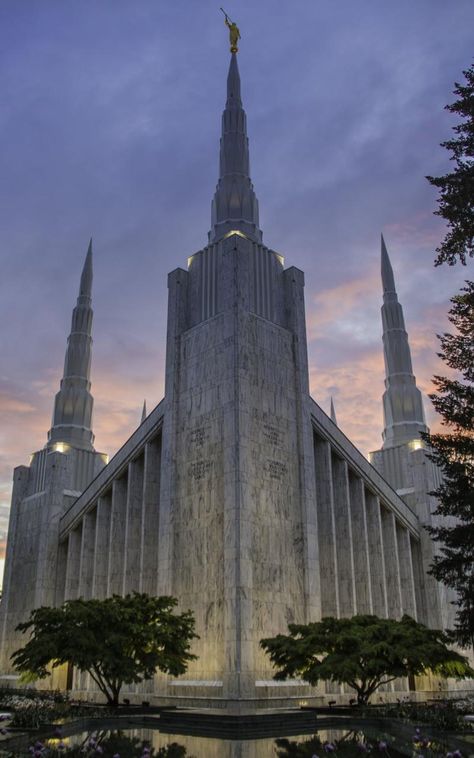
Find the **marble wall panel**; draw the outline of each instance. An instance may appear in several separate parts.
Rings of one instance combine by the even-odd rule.
[[[108,588],[108,553],[110,541],[111,508],[112,506],[112,491],[110,489],[99,498],[97,505],[94,550],[94,562],[92,586],[92,590],[93,596],[99,599],[103,599],[106,597]]]
[[[67,539],[61,541],[58,545],[58,556],[55,597],[54,606],[60,606],[65,601],[65,588],[67,565],[68,543],[68,539]]]
[[[358,614],[373,614],[372,596],[368,533],[366,513],[365,494],[365,489],[363,480],[351,472],[349,476],[350,506],[353,547],[354,573],[355,577],[356,610]]]
[[[368,550],[371,583],[372,605],[373,613],[378,616],[383,617],[387,617],[388,613],[387,592],[387,586],[385,568],[384,546],[380,506],[378,498],[370,490],[365,489],[365,498],[367,532],[369,551]]]
[[[401,590],[402,604],[403,613],[409,615],[416,620],[417,616],[416,597],[415,592],[410,535],[407,529],[397,523],[396,528],[397,545],[399,561]]]
[[[381,504],[381,517],[384,552],[385,573],[387,590],[388,617],[398,619],[402,616],[402,600],[400,574],[396,527],[396,520],[394,514]]]
[[[417,620],[421,623],[428,624],[428,616],[426,598],[425,576],[423,568],[420,542],[411,537],[410,539],[412,562],[415,584],[415,588],[417,615]]]
[[[89,600],[92,596],[93,575],[94,567],[94,555],[97,507],[95,507],[84,515],[82,522],[81,547],[80,556],[78,596]]]
[[[78,598],[80,570],[80,564],[82,540],[82,521],[76,528],[69,533],[65,585],[65,600]]]
[[[126,526],[127,504],[128,476],[126,472],[119,478],[114,481],[112,487],[111,518],[109,538],[108,561],[107,577],[108,577],[107,595],[117,594],[124,595],[124,556],[126,548],[125,538]]]
[[[147,444],[145,450],[143,498],[143,511],[140,560],[140,591],[150,594],[158,594],[158,569],[159,551],[158,538],[160,522],[160,487],[161,465],[161,434]]]
[[[140,573],[143,521],[144,514],[143,507],[144,472],[144,452],[130,463],[128,469],[125,536],[126,549],[124,555],[124,580],[123,589],[125,595],[139,590],[141,584]]]
[[[350,617],[356,613],[355,594],[355,571],[354,562],[349,494],[349,480],[347,463],[336,455],[332,455],[331,463],[335,534],[335,547],[337,555],[337,571],[339,602],[339,614],[343,617]]]
[[[338,569],[338,559],[336,545],[336,534],[333,489],[333,483],[331,463],[331,450],[329,442],[315,435],[314,449],[315,465],[316,494],[320,566],[321,596],[321,616],[339,616],[340,611],[339,598]]]

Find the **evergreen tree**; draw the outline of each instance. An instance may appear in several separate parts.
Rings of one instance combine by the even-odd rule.
[[[434,377],[437,393],[430,396],[436,409],[442,417],[444,425],[450,429],[450,433],[426,435],[431,449],[430,457],[440,468],[443,474],[443,482],[433,494],[438,498],[438,507],[434,514],[452,518],[429,530],[434,539],[442,544],[440,555],[435,557],[430,574],[458,592],[456,622],[454,637],[462,646],[474,645],[474,407],[474,282],[467,282],[460,294],[452,298],[453,305],[449,313],[449,319],[457,330],[457,334],[445,334],[440,337],[441,345],[440,357],[453,369],[457,371],[460,378]]]
[[[441,545],[440,553],[434,560],[431,569],[432,576],[457,591],[457,611],[453,638],[463,646],[474,645],[474,364],[474,282],[468,280],[459,295],[453,297],[449,318],[457,332],[440,336],[441,348],[440,356],[455,373],[455,378],[436,376],[434,382],[437,392],[429,396],[448,430],[445,434],[424,435],[431,449],[430,456],[443,472],[443,482],[433,494],[438,498],[438,507],[434,514],[449,518],[440,526],[430,528],[430,533]],[[442,243],[437,249],[436,266],[444,262],[453,265],[458,261],[466,266],[466,258],[474,256],[474,64],[465,73],[466,85],[456,83],[454,93],[460,98],[446,108],[451,112],[462,117],[461,123],[453,127],[456,137],[441,144],[453,153],[451,158],[455,163],[454,171],[439,178],[427,177],[430,182],[440,190],[437,213],[448,222],[448,231]]]
[[[452,153],[450,159],[456,164],[453,171],[441,177],[427,177],[431,184],[439,188],[438,209],[435,213],[446,220],[449,228],[445,238],[436,251],[438,255],[435,261],[436,266],[446,262],[453,266],[459,259],[462,264],[466,264],[466,256],[474,256],[474,63],[463,73],[466,79],[466,84],[455,83],[454,93],[459,99],[445,107],[449,112],[461,116],[461,122],[452,128],[456,136],[440,144]]]

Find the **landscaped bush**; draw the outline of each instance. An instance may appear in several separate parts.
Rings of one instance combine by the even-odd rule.
[[[10,725],[14,727],[31,729],[38,728],[43,725],[51,724],[57,720],[65,717],[69,708],[68,703],[56,703],[53,699],[35,698],[14,695],[9,697],[3,697],[1,701],[1,707],[13,713]]]
[[[377,706],[376,712],[378,717],[395,718],[417,724],[426,724],[443,731],[473,731],[473,725],[464,719],[464,715],[474,712],[474,701],[470,699],[459,701],[442,701],[430,703],[422,703],[404,702],[393,704],[387,704],[383,706]],[[373,717],[375,712],[369,708],[364,710],[364,716]]]
[[[41,727],[85,716],[89,718],[102,718],[111,715],[111,711],[102,707],[70,702],[66,697],[58,697],[58,693],[38,693],[31,690],[21,694],[14,694],[0,693],[0,708],[13,714],[8,726],[27,729],[37,729]]]
[[[24,699],[53,701],[59,703],[68,702],[69,696],[67,692],[58,690],[50,691],[32,689],[26,689],[0,688],[0,706],[3,707],[4,699],[14,696],[20,697]]]

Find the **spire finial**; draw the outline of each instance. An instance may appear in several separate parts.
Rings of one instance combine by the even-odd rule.
[[[143,403],[143,406],[141,418],[141,422],[142,424],[145,420],[147,416],[146,399],[145,399]]]
[[[238,42],[241,37],[239,28],[236,23],[232,21],[222,7],[220,9],[223,13],[225,17],[225,23],[229,30],[230,52],[235,55],[238,51]]]
[[[384,239],[383,234],[381,234],[381,267],[382,281],[384,293],[396,293],[394,277],[393,271],[387,250]]]
[[[331,395],[330,404],[330,417],[333,423],[337,426],[338,426],[334,403],[333,401],[333,397]]]
[[[92,238],[91,236],[88,248],[81,276],[79,295],[80,298],[91,298],[93,274],[92,263]]]

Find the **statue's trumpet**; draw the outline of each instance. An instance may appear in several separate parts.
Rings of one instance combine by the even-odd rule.
[[[223,13],[224,14],[226,19],[230,20],[232,24],[232,22],[230,18],[227,13],[226,13],[222,7],[220,7],[220,9]]]

